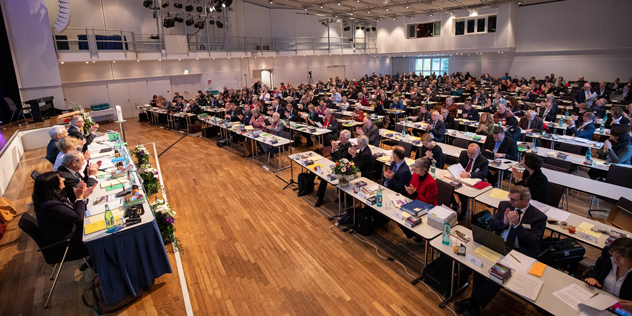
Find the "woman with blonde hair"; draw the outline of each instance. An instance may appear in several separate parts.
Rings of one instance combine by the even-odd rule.
[[[476,131],[476,134],[489,135],[492,133],[494,126],[494,120],[492,114],[487,112],[482,112],[484,113],[480,113],[480,119],[479,117],[478,127]]]
[[[77,150],[81,150],[84,143],[85,145],[85,140],[80,140],[74,137],[70,136],[66,136],[61,139],[60,140],[57,145],[60,151],[55,160],[54,167],[54,171],[58,171],[57,170],[61,164],[66,153],[70,151]],[[90,151],[86,150],[84,157],[87,162],[90,156]]]

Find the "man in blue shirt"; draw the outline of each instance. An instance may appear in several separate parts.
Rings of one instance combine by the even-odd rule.
[[[332,102],[337,104],[341,102],[342,100],[341,93],[340,95],[339,89],[333,90],[331,98]]]
[[[390,107],[391,110],[399,110],[403,111],[404,107],[402,101],[400,101],[398,97],[394,97]],[[398,119],[402,114],[403,116],[403,112],[399,113],[391,113],[389,116],[391,122],[392,123],[388,125],[393,127],[389,129],[394,129],[395,124],[397,123]]]
[[[511,77],[507,74],[509,73],[505,73],[505,76],[502,77],[503,80],[511,80]]]

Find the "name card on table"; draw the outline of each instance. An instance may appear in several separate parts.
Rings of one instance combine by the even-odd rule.
[[[366,199],[366,194],[361,192],[356,193],[358,194],[359,198],[363,200]]]
[[[399,220],[403,220],[403,217],[401,212],[397,210],[394,210],[393,212],[393,216]]]
[[[577,236],[581,239],[585,240],[589,242],[596,243],[594,244],[598,243],[598,238],[595,236],[581,232],[577,231]]]
[[[470,262],[476,266],[480,268],[481,266],[482,268],[482,260],[479,259],[469,254],[466,255],[466,260]]]

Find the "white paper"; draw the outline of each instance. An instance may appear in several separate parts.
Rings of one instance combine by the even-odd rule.
[[[597,291],[596,289],[586,284],[583,286],[576,284],[572,284],[564,288],[552,293],[563,302],[567,304],[577,311],[579,311],[578,305],[582,303],[587,301],[594,296]]]
[[[448,170],[455,179],[460,179],[460,174],[464,173],[465,171],[463,167],[460,163],[457,163],[452,165],[447,168]]]
[[[588,143],[590,140],[584,138],[576,137],[572,139],[574,140],[573,141],[581,143]]]
[[[529,276],[525,273],[517,272],[512,274],[512,275],[506,286],[510,290],[515,293],[532,301],[535,301],[543,285],[543,281],[537,278]]]
[[[502,264],[509,267],[514,270],[519,271],[517,272],[527,273],[531,267],[536,261],[536,259],[527,256],[515,250],[513,250],[503,258],[500,262]]]
[[[570,217],[570,213],[565,211],[553,208],[550,208],[545,214],[548,218],[548,220],[566,221]]]
[[[316,125],[320,128],[324,127],[323,126],[320,122],[316,122]]]
[[[598,294],[587,301],[583,303],[579,304],[579,309],[582,311],[589,309],[594,309],[602,311],[607,309],[618,302],[620,300],[613,296],[602,294]]]

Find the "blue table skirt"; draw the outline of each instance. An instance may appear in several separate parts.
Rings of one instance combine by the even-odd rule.
[[[141,289],[152,286],[155,279],[166,273],[173,273],[170,264],[156,221],[154,220],[149,224],[142,225],[135,228],[89,242],[86,245],[91,256],[92,262],[96,265],[105,304],[113,305],[129,296],[136,296]]]

